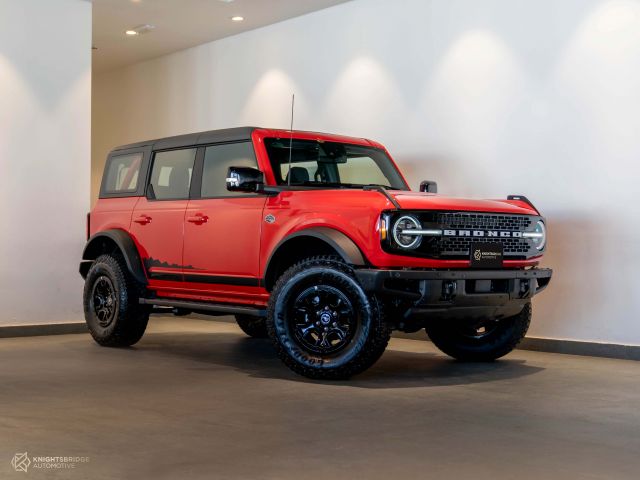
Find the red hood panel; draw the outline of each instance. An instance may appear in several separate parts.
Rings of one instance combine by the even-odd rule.
[[[403,209],[428,210],[450,210],[487,212],[517,214],[537,215],[537,212],[525,203],[520,201],[471,199],[450,197],[430,193],[408,192],[390,192],[397,200]]]

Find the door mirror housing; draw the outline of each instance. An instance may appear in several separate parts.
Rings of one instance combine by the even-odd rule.
[[[437,193],[437,184],[435,181],[425,180],[420,183],[420,192]]]
[[[248,167],[235,167],[231,166],[228,170],[226,181],[227,190],[238,192],[256,192],[260,185],[264,184],[264,175],[260,170]]]

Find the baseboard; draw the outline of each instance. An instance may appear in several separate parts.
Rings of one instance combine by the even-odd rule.
[[[518,345],[519,349],[543,352],[633,360],[640,360],[640,346],[616,344],[553,339],[531,337],[527,337]],[[85,322],[75,323],[40,324],[30,325],[20,325],[0,326],[0,338],[21,337],[52,335],[74,334],[87,333],[87,328]],[[394,332],[393,337],[398,338],[427,341],[429,337],[422,331],[413,333]],[[233,322],[233,317],[217,317],[214,321]],[[210,317],[205,317],[197,316],[202,319],[214,320]]]
[[[530,337],[525,337],[518,347],[519,349],[554,353],[600,357],[633,360],[640,360],[640,346],[618,344],[564,340]]]
[[[78,322],[76,323],[35,324],[27,325],[20,325],[0,326],[0,338],[21,337],[52,335],[74,334],[79,333],[88,333],[86,323],[82,322]]]
[[[530,337],[525,337],[518,346],[519,349],[525,350],[585,356],[589,356],[631,360],[640,360],[640,346],[604,343],[553,339]],[[415,333],[394,332],[393,337],[400,338],[429,341],[427,336],[422,330]]]

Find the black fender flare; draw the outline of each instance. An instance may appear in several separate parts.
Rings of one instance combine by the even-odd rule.
[[[328,227],[312,227],[306,229],[300,230],[282,239],[274,249],[269,260],[270,260],[275,252],[286,242],[294,238],[306,236],[313,237],[322,240],[331,246],[345,262],[357,266],[363,266],[368,265],[363,254],[353,240],[343,233],[335,229]]]
[[[322,241],[330,247],[347,263],[359,267],[367,266],[368,262],[359,248],[352,239],[343,233],[335,229],[328,227],[310,227],[298,231],[287,236],[280,241],[271,252],[264,269],[263,284],[266,285],[271,277],[272,271],[276,262],[272,261],[278,258],[282,248],[286,243],[298,238],[311,237]]]
[[[80,273],[84,279],[93,262],[100,254],[104,253],[102,246],[106,240],[109,243],[113,242],[122,255],[126,263],[127,268],[136,281],[145,285],[148,283],[143,266],[140,255],[134,241],[127,232],[117,229],[112,229],[99,232],[90,237],[85,246],[82,256],[82,261],[80,265]]]

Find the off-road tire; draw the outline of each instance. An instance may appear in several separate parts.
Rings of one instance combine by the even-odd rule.
[[[434,322],[425,329],[432,342],[444,353],[460,361],[481,362],[493,361],[508,354],[515,348],[525,335],[529,327],[532,313],[531,303],[528,303],[519,314],[498,320],[495,328],[482,338],[470,338],[460,333],[454,321],[442,321]]]
[[[106,254],[98,257],[91,267],[86,277],[83,295],[84,312],[88,328],[94,340],[102,346],[115,347],[124,347],[133,345],[140,340],[144,333],[148,322],[149,314],[149,307],[139,304],[139,299],[143,288],[133,279],[126,266],[124,259],[118,255],[110,255]],[[98,301],[94,294],[99,282],[101,286],[110,285],[113,292],[113,297],[109,305],[113,306],[113,312],[106,320],[99,317],[96,308]]]
[[[263,317],[259,317],[247,315],[235,315],[236,322],[243,332],[249,336],[255,338],[267,338],[268,334],[266,324],[266,319]]]
[[[303,260],[286,270],[276,282],[268,304],[267,329],[278,356],[292,371],[309,378],[337,380],[349,378],[369,368],[380,358],[389,341],[391,329],[383,316],[383,309],[376,297],[366,293],[356,279],[352,268],[334,256],[319,256]],[[355,317],[350,317],[356,326],[349,330],[350,334],[349,340],[344,342],[343,349],[334,353],[326,354],[311,352],[297,339],[290,324],[289,313],[298,298],[306,292],[314,289],[316,285],[322,288],[333,288],[346,298],[351,304]]]

